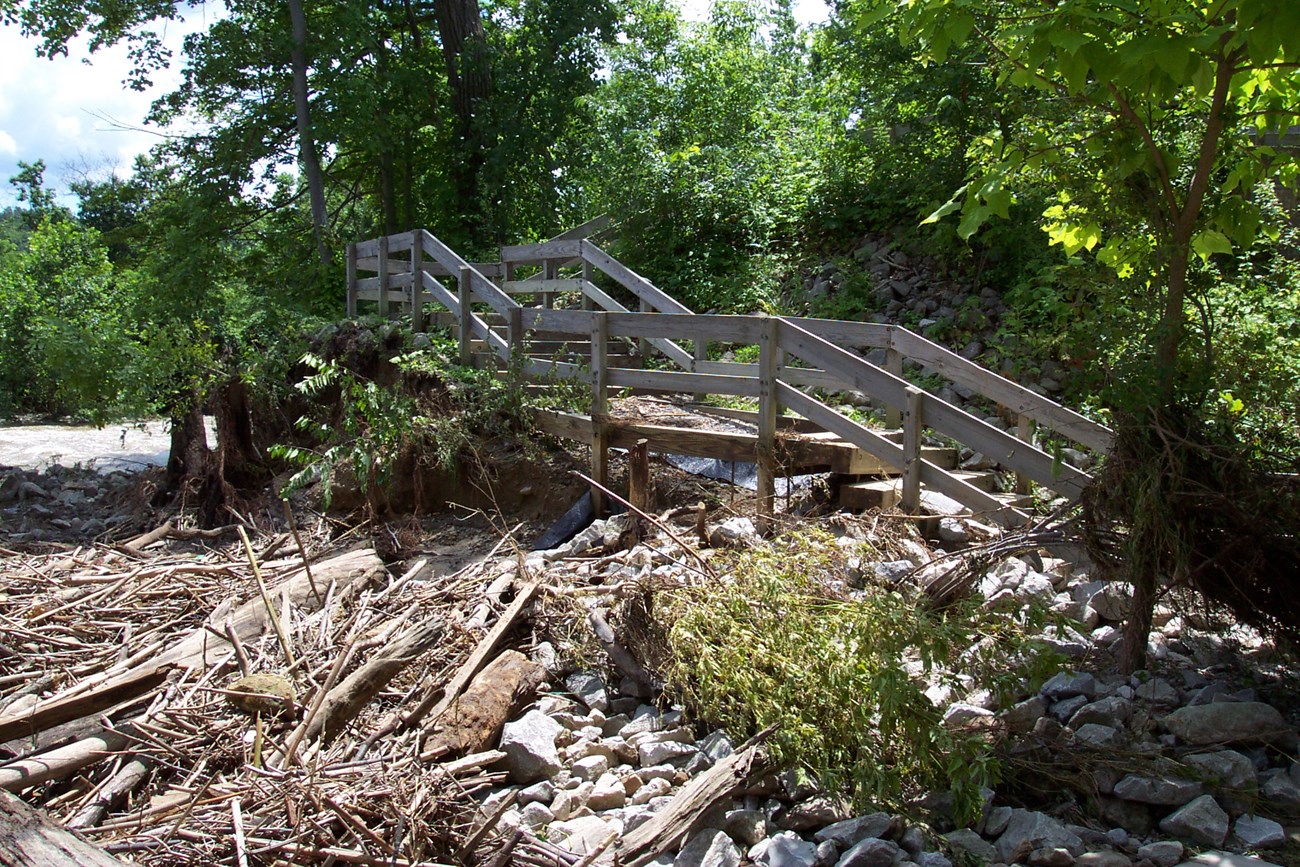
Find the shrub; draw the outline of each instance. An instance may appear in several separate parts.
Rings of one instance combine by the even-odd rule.
[[[913,593],[873,586],[852,594],[843,588],[841,550],[827,534],[804,530],[767,548],[735,554],[724,561],[726,581],[665,591],[655,598],[655,622],[664,625],[667,654],[665,676],[695,713],[738,734],[751,734],[773,724],[779,726],[769,742],[778,761],[812,771],[828,790],[848,792],[859,810],[870,804],[894,808],[930,790],[952,790],[958,813],[970,817],[980,808],[980,788],[996,781],[999,771],[992,745],[985,737],[949,730],[941,724],[941,710],[926,695],[927,681],[963,689],[990,688],[1005,695],[1047,675],[1057,659],[1029,639],[1035,618],[983,611],[973,604],[929,611]]]

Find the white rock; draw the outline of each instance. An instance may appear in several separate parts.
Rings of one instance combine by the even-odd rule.
[[[674,867],[738,867],[741,859],[740,852],[723,831],[715,829],[706,829],[694,835],[673,861]]]
[[[514,782],[526,785],[555,774],[562,766],[555,743],[556,736],[563,727],[540,710],[532,710],[518,720],[506,723],[501,736],[500,749],[506,753],[505,766]]]
[[[544,803],[532,802],[524,806],[521,812],[521,819],[524,824],[533,829],[548,825],[556,819],[555,815]]]
[[[595,783],[593,789],[586,799],[586,805],[592,809],[598,811],[614,809],[624,806],[627,799],[625,790],[622,781],[615,775],[611,773],[604,773]]]
[[[748,548],[762,543],[752,519],[737,516],[729,519],[711,530],[709,537],[710,544],[714,547],[727,548]]]
[[[813,867],[817,858],[817,848],[815,844],[806,841],[790,830],[773,836],[756,862],[767,867]]]
[[[672,785],[667,779],[661,778],[648,780],[632,797],[631,802],[636,805],[648,804],[654,798],[666,796],[672,790]]]
[[[572,764],[571,772],[575,778],[586,781],[594,781],[610,770],[611,764],[609,756],[597,754],[585,756]]]
[[[566,688],[575,695],[590,709],[604,711],[609,707],[608,694],[603,680],[598,673],[587,671],[581,671],[570,675],[565,681]]]
[[[877,838],[866,838],[845,852],[837,862],[836,867],[888,867],[901,860],[901,848],[895,843]]]
[[[642,768],[668,763],[674,763],[685,762],[699,752],[694,745],[675,741],[643,743],[638,746],[639,762]]]

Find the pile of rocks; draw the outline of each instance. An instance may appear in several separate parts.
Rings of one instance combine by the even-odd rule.
[[[115,507],[136,483],[138,474],[119,471],[103,474],[90,469],[65,467],[56,464],[43,471],[28,470],[17,467],[0,466],[0,531],[9,543],[91,540],[113,530],[132,524],[136,519],[132,515],[115,513]]]
[[[1263,649],[1259,636],[1235,628],[1228,639],[1170,608],[1159,609],[1150,648],[1155,670],[1128,677],[1110,673],[1130,595],[1127,586],[1100,582],[1062,560],[1035,555],[1005,560],[985,576],[978,589],[988,607],[1043,605],[1073,620],[1074,626],[1047,628],[1043,638],[1074,666],[1049,679],[1038,692],[1001,707],[988,692],[959,695],[937,684],[929,693],[949,727],[972,727],[1005,740],[1014,769],[1017,758],[1060,769],[1062,784],[1040,788],[1041,803],[1026,803],[1024,786],[1004,795],[989,790],[979,822],[954,828],[947,793],[933,793],[910,815],[852,815],[844,801],[820,790],[802,774],[787,772],[762,778],[698,819],[681,847],[654,862],[685,867],[755,864],[771,867],[945,867],[956,861],[1056,867],[1174,867],[1203,849],[1259,852],[1287,844],[1289,831],[1273,817],[1300,813],[1300,770],[1296,729],[1278,709],[1235,680],[1243,649]],[[733,752],[732,740],[725,731],[699,731],[684,720],[680,708],[658,710],[625,679],[615,691],[595,671],[555,671],[557,655],[551,645],[538,645],[533,658],[552,668],[552,682],[565,684],[505,727],[500,746],[512,785],[489,794],[484,812],[500,814],[504,828],[521,828],[579,855],[593,854],[641,826],[670,804],[687,782]],[[912,545],[909,560],[875,564],[854,562],[845,583],[859,583],[875,573],[894,581],[907,568],[921,581],[940,568],[921,545]],[[613,528],[600,522],[564,550],[531,556],[534,568],[568,568],[562,558],[613,539]],[[607,557],[605,567],[626,578],[627,564]]]

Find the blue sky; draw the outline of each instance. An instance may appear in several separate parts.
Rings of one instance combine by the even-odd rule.
[[[35,43],[22,37],[15,27],[0,27],[0,141],[0,207],[16,203],[15,192],[7,180],[18,172],[18,161],[45,160],[47,185],[62,192],[68,183],[84,176],[104,177],[115,170],[119,175],[128,175],[136,155],[147,151],[163,131],[142,126],[152,100],[171,89],[179,79],[176,68],[158,73],[152,91],[140,94],[122,86],[130,65],[125,47],[120,46],[88,55],[83,38],[72,42],[68,56],[50,60],[35,57]],[[162,35],[177,56],[185,34],[206,26],[219,12],[222,4],[210,0],[206,6],[186,7],[186,20],[171,23]],[[826,0],[795,0],[796,15],[803,22],[823,21],[827,14]],[[686,16],[698,20],[707,14],[708,0],[681,0]]]

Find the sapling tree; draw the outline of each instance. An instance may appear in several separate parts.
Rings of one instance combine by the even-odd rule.
[[[972,146],[969,182],[929,219],[960,213],[959,234],[968,238],[993,216],[1006,216],[1018,190],[1028,184],[1055,190],[1055,201],[1044,215],[1044,227],[1069,256],[1091,256],[1115,272],[1113,285],[1138,312],[1143,341],[1112,397],[1119,434],[1111,463],[1132,473],[1109,477],[1128,504],[1100,492],[1106,514],[1122,522],[1135,590],[1134,612],[1126,638],[1124,662],[1134,669],[1144,658],[1158,578],[1195,580],[1215,554],[1201,549],[1205,540],[1192,538],[1195,520],[1175,528],[1167,517],[1190,505],[1169,462],[1170,444],[1201,440],[1206,430],[1205,394],[1213,394],[1213,366],[1207,331],[1194,319],[1201,262],[1243,252],[1272,228],[1260,218],[1254,193],[1265,183],[1294,184],[1297,166],[1293,155],[1268,143],[1300,121],[1300,5],[1262,0],[1139,0],[1122,4],[1097,0],[849,0],[841,11],[864,25],[892,16],[901,35],[925,60],[942,61],[957,47],[977,43],[1003,88],[1026,94],[1022,118],[989,130]],[[1199,463],[1179,460],[1183,471]]]

